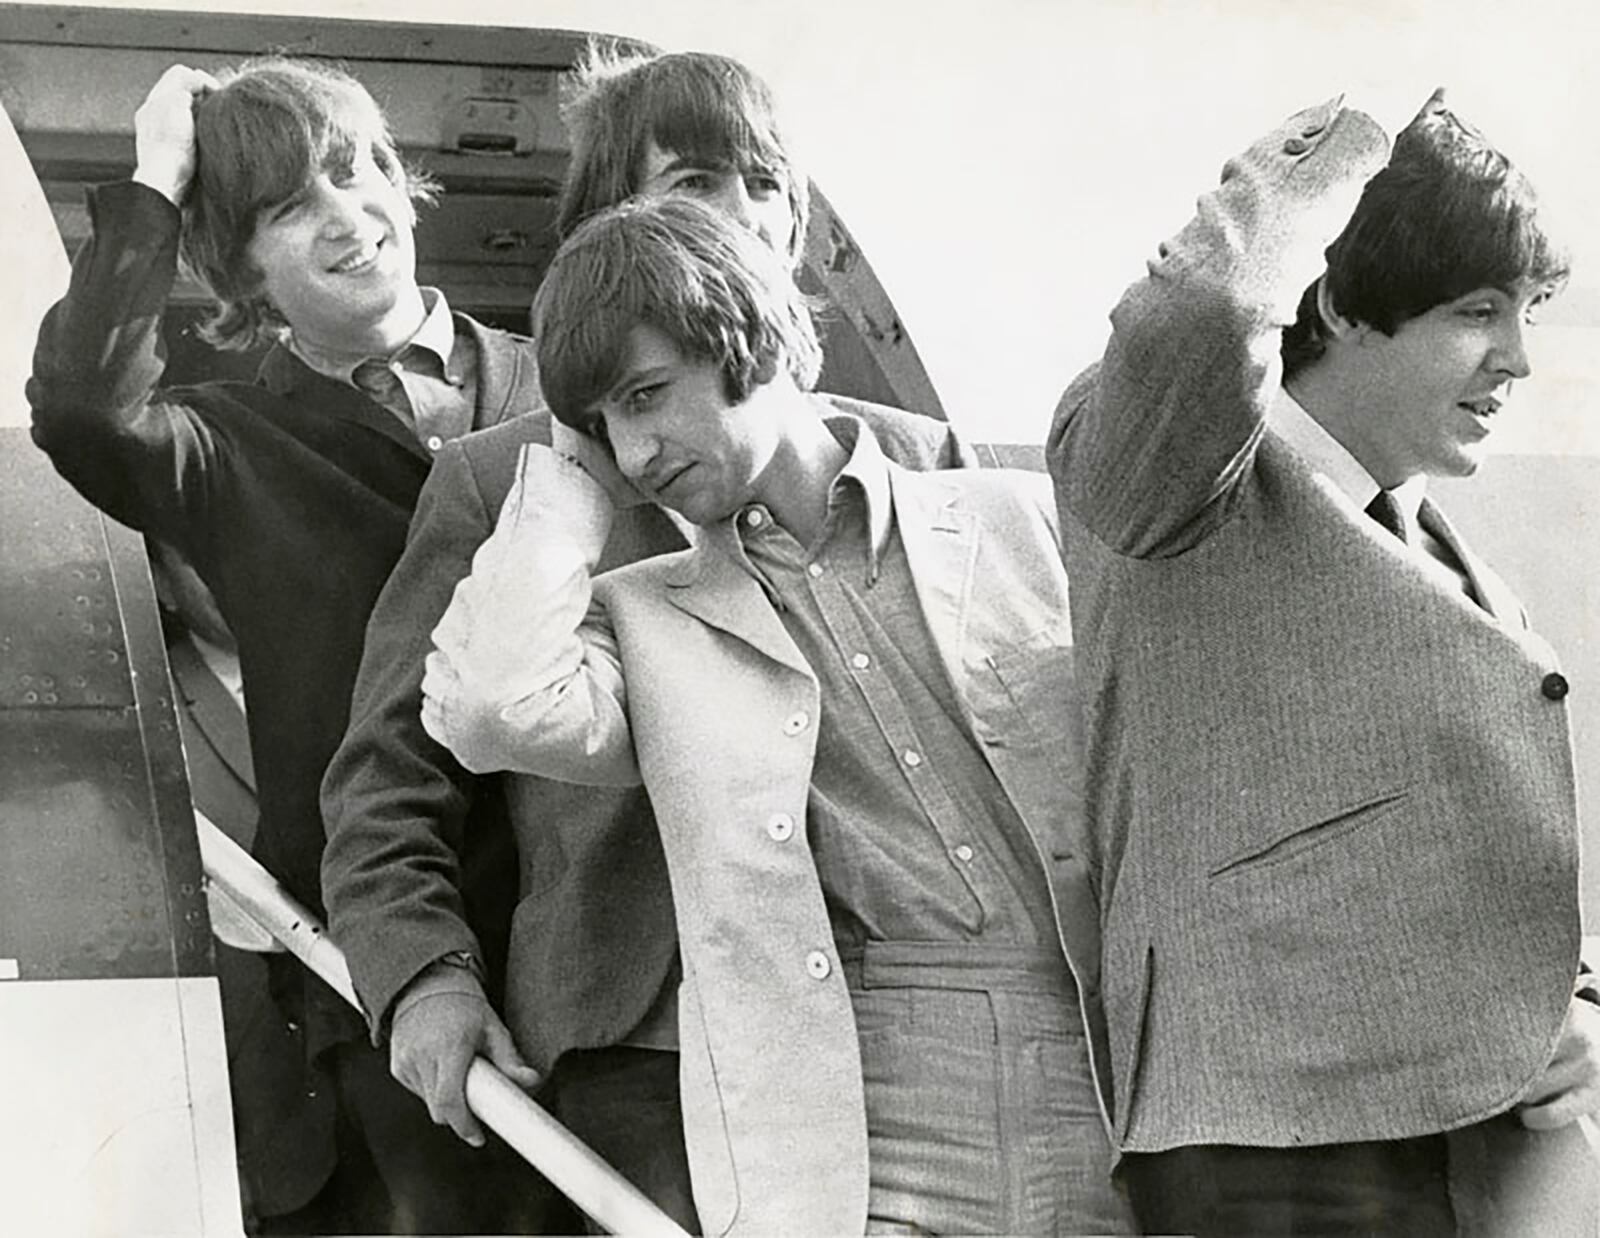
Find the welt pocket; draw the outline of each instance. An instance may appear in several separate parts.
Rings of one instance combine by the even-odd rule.
[[[1410,798],[1410,788],[1401,788],[1376,796],[1342,809],[1307,826],[1282,834],[1263,843],[1256,843],[1224,859],[1208,871],[1211,878],[1226,877],[1283,863],[1296,858],[1311,850],[1336,842],[1364,828],[1387,818]]]
[[[969,703],[980,720],[980,729],[991,729],[1001,742],[1023,742],[1026,738],[1045,743],[1061,743],[1069,736],[1075,703],[1073,651],[1067,634],[1049,630],[1036,633],[1009,649],[984,655],[968,682]]]

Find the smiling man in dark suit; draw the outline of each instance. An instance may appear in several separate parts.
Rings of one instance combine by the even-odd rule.
[[[413,224],[432,187],[404,165],[378,105],[354,78],[318,62],[269,57],[216,75],[178,64],[161,76],[134,117],[137,168],[129,181],[99,186],[88,199],[94,234],[77,257],[69,290],[42,323],[29,389],[34,437],[64,477],[99,508],[175,549],[200,575],[237,642],[260,809],[254,852],[294,896],[319,910],[323,827],[317,799],[321,776],[343,733],[369,611],[397,556],[434,452],[447,440],[529,408],[538,397],[529,342],[452,313],[441,292],[417,285]],[[296,1232],[501,1231],[545,1224],[550,1189],[503,1147],[492,1157],[474,1157],[433,1127],[367,1043],[358,1017],[290,955],[270,959],[283,1036],[302,1042],[306,1074],[294,1086],[309,1111],[301,1137],[275,1159],[296,1170],[273,1198],[284,1211],[263,1221]],[[182,259],[211,295],[204,335],[220,349],[268,348],[255,381],[165,386],[161,323]],[[501,863],[502,883],[476,886],[478,922],[505,923],[514,878]]]
[[[1578,1142],[1572,1119],[1600,1106],[1600,1019],[1579,962],[1578,833],[1564,675],[1516,601],[1424,496],[1426,477],[1473,472],[1516,380],[1527,376],[1526,323],[1567,274],[1523,176],[1435,97],[1386,154],[1386,138],[1370,118],[1332,103],[1301,113],[1226,166],[1223,182],[1116,308],[1105,358],[1064,395],[1048,448],[1063,524],[1087,720],[1089,813],[1103,845],[1106,997],[1124,1172],[1145,1227],[1208,1234],[1451,1234],[1462,1228],[1554,1233],[1593,1182],[1540,1192],[1538,1221],[1508,1224],[1515,1181]]]

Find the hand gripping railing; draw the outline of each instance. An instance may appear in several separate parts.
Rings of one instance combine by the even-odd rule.
[[[599,1224],[612,1233],[687,1238],[686,1233],[646,1197],[483,1057],[476,1057],[466,1076],[466,1100],[472,1112]],[[353,1006],[360,1009],[345,958],[314,917],[261,866],[207,818],[195,812],[203,868],[207,878],[252,919]]]

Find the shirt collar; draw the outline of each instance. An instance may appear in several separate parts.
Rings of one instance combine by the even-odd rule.
[[[1268,424],[1308,465],[1313,472],[1329,480],[1361,510],[1365,510],[1382,488],[1361,463],[1286,390],[1281,388],[1268,413]],[[1390,491],[1409,526],[1415,529],[1426,488],[1426,477],[1418,474]]]
[[[831,406],[813,396],[819,415],[836,440],[849,452],[848,459],[830,486],[828,523],[821,538],[825,541],[842,498],[841,485],[848,481],[858,487],[867,522],[869,582],[877,579],[881,557],[890,537],[893,521],[892,494],[886,460],[874,436],[857,417],[833,411]],[[767,589],[770,596],[774,596],[771,587],[746,554],[737,523],[759,504],[750,504],[702,531],[701,544],[728,556]]]
[[[423,286],[420,290],[426,313],[422,324],[412,337],[388,356],[375,359],[389,361],[398,361],[413,348],[422,350],[438,359],[440,373],[451,376],[450,361],[455,339],[454,319],[444,294],[440,289]],[[299,345],[291,333],[288,340],[288,349],[310,368],[327,377],[353,386],[352,376],[357,366],[372,358],[360,358],[350,361],[334,361]]]

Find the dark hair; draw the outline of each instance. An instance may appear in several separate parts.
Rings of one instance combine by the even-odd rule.
[[[787,252],[791,262],[797,261],[804,245],[809,208],[809,185],[805,173],[791,162],[782,139],[770,91],[762,80],[735,59],[702,52],[655,54],[623,51],[612,45],[593,40],[563,85],[562,112],[573,147],[556,214],[556,233],[565,238],[588,216],[614,206],[638,192],[641,172],[649,144],[715,168],[764,169],[784,174],[793,224]]]
[[[667,335],[688,358],[714,362],[722,371],[727,398],[735,404],[775,377],[781,364],[803,391],[814,385],[822,358],[807,303],[782,259],[755,234],[695,199],[671,197],[651,200],[635,199],[589,218],[559,247],[531,307],[542,391],[554,417],[583,432],[593,432],[591,408],[613,389],[626,362],[629,335],[635,326],[648,325]]]
[[[1391,335],[1403,324],[1437,306],[1482,288],[1497,288],[1509,292],[1522,285],[1559,285],[1569,273],[1568,255],[1540,227],[1536,192],[1524,176],[1482,136],[1447,109],[1438,91],[1419,116],[1397,136],[1389,164],[1366,185],[1352,218],[1326,252],[1327,271],[1322,278],[1330,305],[1341,316]],[[1301,297],[1295,323],[1284,333],[1282,352],[1285,374],[1290,375],[1323,355],[1326,329],[1318,305],[1318,286],[1314,282]]]
[[[376,101],[357,80],[332,65],[270,56],[219,73],[220,86],[196,102],[195,111],[197,158],[195,176],[184,203],[181,251],[186,266],[216,301],[210,318],[202,325],[201,334],[218,348],[243,349],[282,336],[285,325],[260,294],[261,275],[246,255],[261,211],[291,198],[323,169],[348,168],[358,155],[368,150],[382,173],[414,202],[431,201],[437,189],[432,181],[405,168]]]

